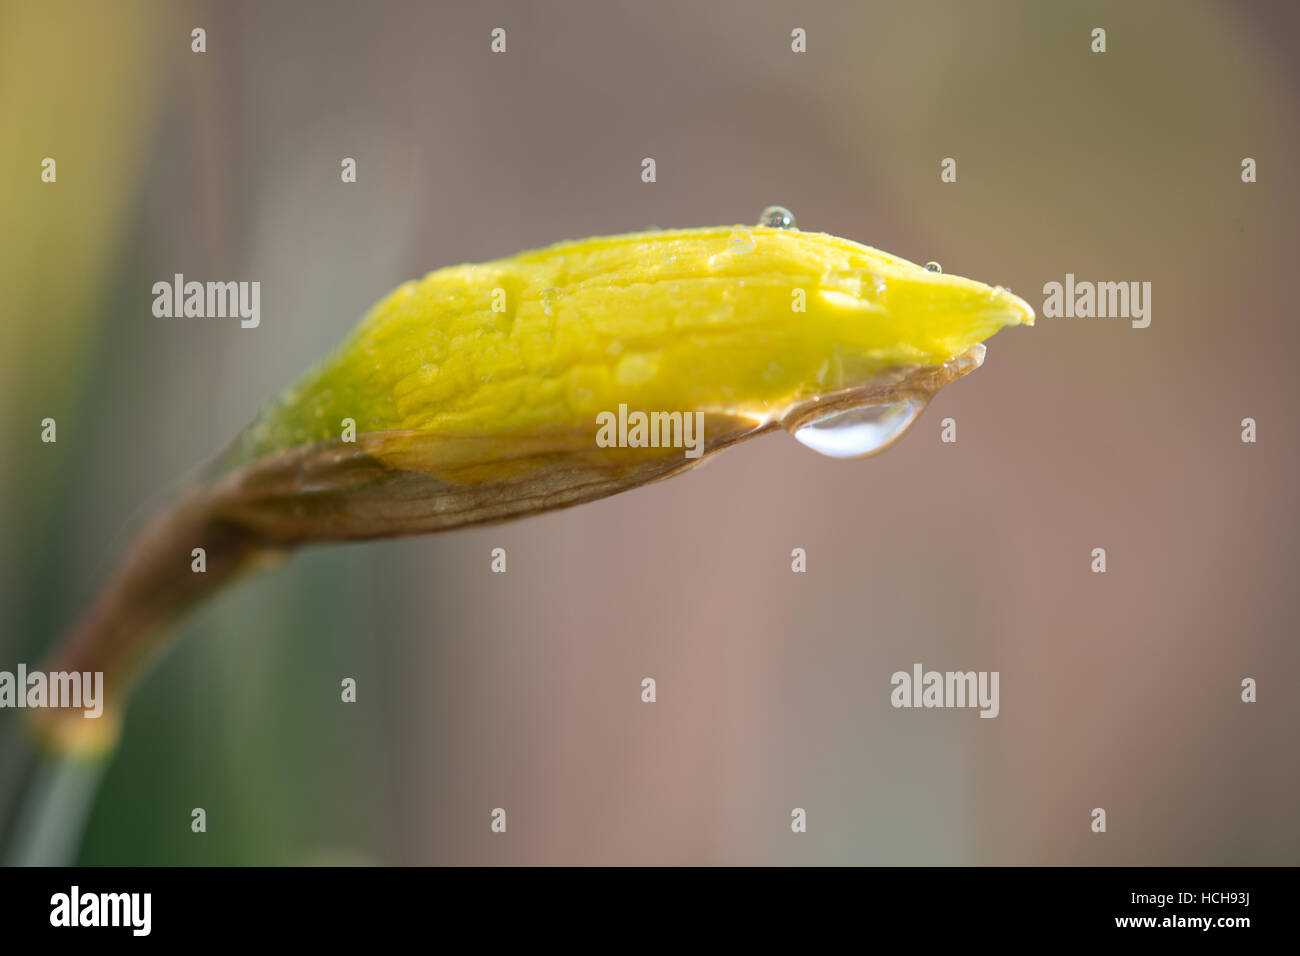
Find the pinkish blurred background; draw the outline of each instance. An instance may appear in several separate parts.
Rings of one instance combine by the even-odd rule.
[[[742,445],[683,478],[510,526],[312,552],[209,603],[183,624],[180,644],[140,686],[87,828],[81,863],[1290,864],[1300,863],[1297,624],[1296,259],[1300,7],[1282,2],[543,3],[3,3],[0,14],[0,669],[37,659],[90,598],[136,521],[399,282],[453,262],[489,259],[565,238],[665,227],[753,222],[767,204],[790,206],[804,229],[832,232],[1015,291],[1041,309],[1046,281],[1151,281],[1151,327],[1116,319],[1049,319],[993,338],[984,368],[944,391],[900,445],[865,462],[824,460],[781,435]],[[262,281],[262,325],[155,319],[150,286],[174,275]],[[889,676],[919,661],[928,669],[1000,671],[1001,715],[891,708]],[[188,830],[193,806],[208,809],[206,839]],[[43,156],[58,158],[57,186],[39,182]],[[491,548],[507,548],[509,573],[489,573]],[[358,703],[339,704],[342,677],[358,679]],[[43,417],[58,419],[58,444],[38,442]],[[508,834],[489,832],[494,807],[507,808]],[[357,159],[358,182],[340,183],[341,158]],[[791,808],[807,809],[808,833],[790,832]],[[1242,678],[1258,680],[1258,703],[1240,702]],[[1108,810],[1108,833],[1090,832],[1092,808]],[[940,183],[942,158],[958,160],[958,182]],[[1258,443],[1241,443],[1242,418],[1258,420]],[[792,548],[807,550],[808,573],[790,573]],[[957,419],[957,444],[939,442],[944,417]],[[1108,52],[1090,53],[1092,28],[1106,28]],[[1241,182],[1242,157],[1258,161],[1258,183]],[[488,52],[496,26],[507,29],[507,53]],[[190,52],[193,27],[207,29],[207,53]],[[807,30],[807,53],[790,52],[792,28]],[[1095,547],[1107,549],[1108,573],[1090,573]],[[645,676],[657,680],[658,703],[639,700]],[[657,183],[640,181],[644,156],[657,159]]]

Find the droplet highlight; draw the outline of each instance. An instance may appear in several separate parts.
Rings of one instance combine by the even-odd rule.
[[[934,273],[942,273],[942,267],[940,263],[936,261],[928,261],[924,267],[926,271]]]
[[[799,426],[793,432],[793,437],[805,446],[825,456],[840,459],[860,458],[882,451],[898,439],[916,420],[925,407],[926,401],[919,397],[911,397],[894,403],[856,408],[834,413]]]
[[[758,223],[759,227],[794,230],[798,228],[793,214],[783,206],[769,206],[762,211]]]

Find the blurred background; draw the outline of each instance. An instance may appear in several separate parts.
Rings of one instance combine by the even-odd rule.
[[[139,685],[77,857],[84,864],[508,863],[611,864],[1292,864],[1300,861],[1296,465],[1295,299],[1300,7],[1286,2],[499,3],[5,2],[0,12],[0,669],[35,666],[89,600],[141,519],[394,286],[444,264],[489,259],[562,239],[663,227],[752,223],[766,204],[788,205],[804,229],[831,232],[1017,292],[1041,310],[1046,281],[1151,281],[1152,325],[1139,331],[1122,319],[1050,319],[994,337],[983,369],[944,390],[903,442],[877,458],[847,463],[819,457],[781,434],[744,444],[682,478],[526,522],[419,539],[313,550],[220,596],[183,621],[175,648]],[[889,676],[913,665],[1001,672],[1001,715],[892,709]],[[153,317],[151,285],[181,271],[187,278],[261,281],[261,325]],[[508,574],[489,573],[493,547],[508,550]],[[19,714],[1,711],[0,741],[11,741]],[[494,807],[508,810],[508,835],[489,832]],[[807,809],[808,833],[790,833],[791,808]],[[42,418],[57,419],[58,444],[40,443]],[[342,678],[358,680],[357,704],[339,702]],[[1242,678],[1258,680],[1259,703],[1240,702]],[[940,420],[957,419],[958,443],[940,443]],[[1240,442],[1242,418],[1258,420],[1258,444]],[[507,53],[488,52],[493,27],[507,29]],[[208,833],[190,832],[191,808],[206,808]],[[1089,572],[1094,547],[1107,548],[1108,573]],[[1108,833],[1090,832],[1092,808],[1108,810]],[[1258,183],[1242,184],[1242,157],[1258,160]],[[43,157],[57,159],[57,185],[40,182]],[[807,550],[808,573],[790,573],[792,548]],[[942,158],[957,159],[958,182],[940,183]],[[340,183],[342,158],[357,159],[357,183]],[[1090,52],[1092,28],[1107,29],[1107,53]],[[639,700],[645,676],[659,684],[654,706]],[[206,29],[207,53],[191,53],[192,28]],[[790,52],[793,28],[807,30],[807,53]],[[639,178],[645,156],[657,159],[657,183]]]

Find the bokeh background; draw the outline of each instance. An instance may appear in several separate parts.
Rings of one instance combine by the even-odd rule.
[[[1300,861],[1297,413],[1295,306],[1300,7],[1286,2],[459,3],[7,2],[0,9],[0,665],[35,664],[86,604],[141,518],[396,284],[445,264],[488,259],[565,238],[664,227],[753,222],[765,204],[788,205],[801,223],[1013,290],[1041,309],[1043,283],[1065,278],[1152,282],[1152,325],[1136,331],[1123,319],[1050,319],[994,337],[983,369],[944,391],[899,446],[860,463],[823,459],[781,435],[743,444],[689,475],[604,501],[510,525],[419,539],[314,550],[213,600],[183,622],[175,650],[140,684],[78,852],[80,863],[1039,864],[1294,864]],[[929,668],[1001,671],[1001,715],[892,709],[888,676],[919,661]],[[262,324],[154,318],[151,285],[174,275],[262,282]],[[491,548],[507,548],[509,573],[489,573]],[[358,679],[358,703],[339,703],[342,677]],[[42,157],[58,159],[57,185],[40,183]],[[658,680],[658,704],[640,703],[642,677]],[[489,53],[489,31],[507,29],[508,53]],[[939,442],[940,419],[958,420],[958,443]],[[488,830],[493,807],[510,814],[505,837]],[[790,573],[791,548],[807,549],[808,574]],[[341,158],[358,160],[358,183],[340,183]],[[1090,832],[1091,808],[1108,809],[1108,833]],[[1107,548],[1109,572],[1089,572],[1092,548]],[[940,183],[942,158],[958,159],[958,183]],[[1259,703],[1239,701],[1245,676],[1259,680]],[[38,440],[45,416],[58,419],[58,444]],[[208,833],[190,832],[191,808],[207,809]],[[808,810],[808,833],[790,833],[794,806]],[[189,51],[193,27],[207,29],[207,54]],[[1258,160],[1258,184],[1240,182],[1245,156]],[[1258,420],[1258,444],[1240,442],[1245,416]],[[642,157],[657,159],[658,182],[641,183]],[[807,53],[790,52],[792,28],[807,29]],[[4,711],[0,739],[12,743],[18,715]],[[1107,29],[1108,53],[1089,52],[1096,26]]]

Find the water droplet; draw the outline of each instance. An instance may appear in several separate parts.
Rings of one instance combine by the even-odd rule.
[[[863,457],[881,451],[898,439],[917,418],[927,403],[921,397],[911,397],[897,402],[836,412],[800,426],[793,431],[794,438],[807,447],[829,457],[846,459]]]
[[[554,314],[555,307],[563,294],[562,290],[555,287],[551,287],[542,291],[541,298],[545,314],[549,316]]]
[[[755,247],[755,242],[752,233],[746,229],[736,229],[730,234],[729,241],[729,250],[734,254],[741,254],[753,251]]]
[[[655,377],[659,369],[659,363],[656,356],[643,353],[627,353],[620,358],[615,370],[615,376],[617,383],[621,386],[630,386],[642,384],[649,381]]]
[[[764,209],[757,224],[762,227],[781,229],[798,230],[794,216],[786,207],[776,206],[769,206]]]
[[[969,349],[950,358],[943,365],[944,369],[955,377],[981,367],[986,355],[986,346],[982,343],[977,343]]]
[[[860,297],[862,293],[862,284],[864,275],[870,275],[861,270],[849,269],[831,269],[824,271],[821,280],[822,284],[828,288],[855,297]]]
[[[936,261],[928,261],[924,267],[926,271],[934,273],[942,273],[942,269],[941,264]]]
[[[816,379],[819,387],[825,390],[842,388],[844,384],[844,373],[842,360],[839,355],[833,355],[823,361],[816,374]]]

